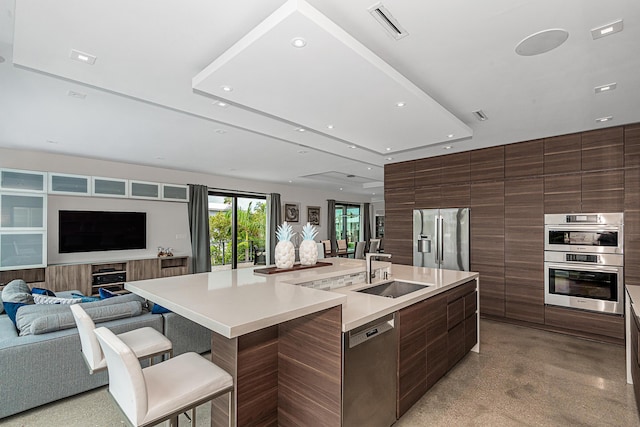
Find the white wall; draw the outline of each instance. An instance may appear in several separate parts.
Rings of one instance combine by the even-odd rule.
[[[307,206],[320,206],[320,224],[316,240],[327,239],[327,199],[334,199],[338,201],[358,203],[371,202],[368,196],[348,194],[338,191],[333,192],[292,185],[277,184],[265,181],[244,180],[215,175],[91,159],[50,153],[0,148],[0,167],[9,168],[141,180],[146,181],[179,184],[201,184],[213,188],[231,191],[266,193],[280,193],[282,203],[291,202],[300,204],[300,223],[293,225],[295,231],[299,232],[307,219]],[[145,210],[148,214],[148,256],[155,256],[157,246],[176,248],[176,254],[186,254],[185,244],[190,246],[188,239],[176,239],[176,235],[184,234],[185,223],[188,235],[188,223],[185,204],[156,201],[143,201],[132,199],[118,199],[51,196],[49,197],[48,216],[49,234],[48,232],[49,263],[80,261],[90,262],[114,259],[120,259],[115,255],[121,255],[130,258],[138,255],[133,251],[79,254],[57,254],[57,225],[58,209],[124,210]]]
[[[84,197],[49,195],[47,211],[47,232],[48,264],[58,264],[78,262],[91,262],[140,258],[148,258],[157,256],[157,247],[172,247],[174,255],[181,255],[192,256],[186,203],[95,197]],[[147,226],[147,249],[76,253],[67,253],[59,254],[58,249],[58,210],[85,210],[146,212]]]

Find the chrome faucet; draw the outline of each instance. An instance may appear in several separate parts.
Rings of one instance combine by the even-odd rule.
[[[375,276],[375,272],[372,269],[372,258],[380,258],[382,257],[387,258],[391,258],[392,255],[388,253],[366,253],[366,283],[371,285],[372,280]]]

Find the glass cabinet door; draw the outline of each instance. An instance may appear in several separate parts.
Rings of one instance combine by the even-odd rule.
[[[35,192],[46,192],[46,172],[31,171],[7,169],[0,169],[0,189],[5,190],[11,190]]]
[[[129,191],[130,197],[134,198],[153,199],[160,199],[160,184],[156,183],[139,181],[130,181],[130,186]]]
[[[124,179],[92,177],[93,185],[93,195],[96,196],[121,197],[128,197],[128,181]]]
[[[49,192],[53,194],[84,195],[88,196],[90,193],[90,180],[89,176],[49,173]]]
[[[4,193],[0,195],[0,229],[13,229],[24,228],[22,229],[34,228],[41,229],[45,227],[46,205],[45,197],[42,195],[31,195]]]
[[[43,232],[35,232],[33,233],[26,232],[22,233],[4,233],[0,234],[0,270],[37,267],[46,265],[46,234]]]
[[[163,184],[162,187],[163,194],[162,195],[162,199],[165,200],[177,201],[188,202],[189,197],[187,185],[167,184]]]

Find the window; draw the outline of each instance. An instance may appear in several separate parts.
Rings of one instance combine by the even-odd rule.
[[[209,216],[210,250],[212,270],[219,270],[252,267],[256,264],[265,264],[266,260],[265,242],[266,230],[266,196],[249,196],[242,194],[215,192],[209,192]]]
[[[336,240],[346,239],[349,244],[349,247],[353,247],[355,243],[360,240],[360,231],[361,227],[360,222],[360,205],[350,204],[336,203],[335,210]]]

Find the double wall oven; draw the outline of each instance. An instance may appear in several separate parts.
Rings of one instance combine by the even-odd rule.
[[[586,213],[582,214],[545,214],[545,303],[548,304],[622,315],[624,309],[623,298],[624,268],[624,258],[623,213]]]

